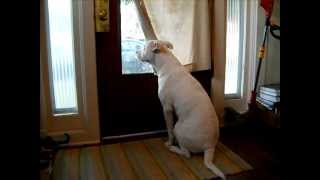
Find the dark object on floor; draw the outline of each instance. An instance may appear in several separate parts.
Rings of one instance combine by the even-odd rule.
[[[57,150],[58,149],[60,145],[69,143],[70,139],[70,136],[69,135],[65,133],[65,135],[64,133],[65,139],[61,140],[54,140],[52,137],[48,136],[43,137],[41,138],[40,136],[40,142],[41,146],[47,149]]]
[[[281,179],[280,158],[280,129],[274,128],[268,128],[267,126],[261,127],[258,131],[253,131],[251,127],[240,125],[242,126],[226,127],[221,128],[221,142],[230,148],[234,152],[236,153],[252,166],[253,166],[254,170],[228,177],[228,180],[276,180]]]
[[[64,134],[65,138],[66,139],[60,140],[54,140],[52,137],[48,136],[40,137],[40,170],[48,168],[49,174],[51,173],[53,162],[55,155],[59,148],[62,144],[68,144],[70,140],[70,136],[68,134]]]
[[[237,126],[244,123],[246,119],[245,117],[232,108],[228,107],[227,106],[224,110],[224,122],[229,126]]]

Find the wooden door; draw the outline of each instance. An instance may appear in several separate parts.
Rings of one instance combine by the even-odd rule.
[[[157,93],[157,76],[151,73],[147,74],[136,74],[122,75],[121,59],[121,51],[120,0],[109,0],[110,16],[110,32],[96,32],[97,67],[98,89],[101,136],[104,137],[121,135],[144,132],[165,130],[165,123],[163,118],[162,109]],[[211,81],[210,80],[212,72],[210,71],[193,72],[193,74],[205,88],[209,93]]]

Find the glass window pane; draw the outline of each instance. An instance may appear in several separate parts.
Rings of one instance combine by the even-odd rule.
[[[242,54],[243,30],[244,24],[243,26],[242,4],[243,4],[241,0],[227,0],[227,29],[226,56],[226,60],[225,83],[225,94],[235,94],[239,96],[240,92],[242,69]]]
[[[72,0],[48,0],[49,28],[49,38],[50,48],[51,64],[51,90],[53,91],[54,101],[54,113],[73,113],[77,111],[77,104],[76,85],[74,53],[73,43],[72,12]]]
[[[152,73],[153,69],[151,65],[137,60],[136,55],[136,49],[143,48],[145,41],[145,37],[141,28],[136,8],[134,2],[131,0],[121,0],[121,39],[122,71],[123,74],[127,74],[148,73]]]

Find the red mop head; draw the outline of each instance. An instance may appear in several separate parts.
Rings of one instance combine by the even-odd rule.
[[[261,0],[260,4],[264,9],[267,17],[270,17],[272,13],[273,6],[274,0]]]

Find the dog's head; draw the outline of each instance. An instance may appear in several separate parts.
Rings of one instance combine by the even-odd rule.
[[[144,61],[142,62],[147,62],[152,64],[153,62],[154,56],[156,53],[165,52],[169,47],[169,49],[173,49],[173,45],[169,42],[168,41],[154,40],[151,40],[147,41],[144,47],[144,49],[140,50],[139,49],[136,53],[138,61],[139,60]]]

